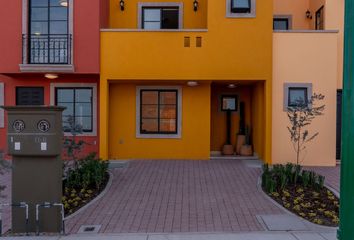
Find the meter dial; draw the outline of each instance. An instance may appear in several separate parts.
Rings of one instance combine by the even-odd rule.
[[[37,125],[38,130],[40,130],[42,132],[48,132],[50,128],[50,123],[46,120],[40,120]]]
[[[14,131],[18,133],[22,132],[25,128],[25,124],[23,120],[16,120],[14,121],[12,126]]]

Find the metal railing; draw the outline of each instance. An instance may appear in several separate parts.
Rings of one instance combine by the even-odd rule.
[[[26,64],[71,64],[72,34],[51,34],[47,35],[41,34],[39,35],[33,34],[31,35],[23,35],[23,63]]]

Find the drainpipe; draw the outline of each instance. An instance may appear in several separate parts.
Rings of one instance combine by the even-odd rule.
[[[340,207],[340,223],[338,233],[338,239],[343,240],[350,240],[354,239],[354,190],[353,186],[354,180],[354,148],[351,146],[354,138],[354,130],[353,126],[354,120],[354,1],[348,0],[345,3],[345,23],[344,32],[345,36],[344,45],[344,62],[343,95],[342,118],[342,146],[341,169]]]

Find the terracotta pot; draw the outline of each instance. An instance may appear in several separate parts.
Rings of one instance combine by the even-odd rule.
[[[225,155],[233,155],[234,153],[234,146],[232,145],[224,145],[222,150],[222,154]]]
[[[253,156],[253,150],[251,145],[243,145],[242,147],[241,145],[240,154],[242,156]]]
[[[240,155],[241,148],[245,143],[245,137],[247,136],[243,135],[237,135],[236,150],[236,154],[239,155]]]

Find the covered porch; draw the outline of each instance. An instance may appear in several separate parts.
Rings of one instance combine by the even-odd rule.
[[[211,159],[225,158],[230,159],[255,158],[264,159],[266,146],[266,116],[265,81],[219,81],[211,83],[211,135],[210,145],[211,155]]]

